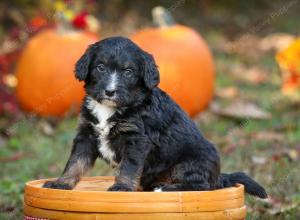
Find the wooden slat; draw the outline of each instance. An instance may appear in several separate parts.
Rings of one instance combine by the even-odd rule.
[[[211,211],[216,211],[233,208],[238,208],[244,206],[244,199],[242,198],[228,200],[218,201],[213,201],[201,203],[197,202],[187,202],[183,203],[177,202],[162,202],[158,201],[155,203],[140,203],[142,202],[134,203],[118,203],[100,202],[96,202],[88,201],[84,202],[77,200],[54,200],[44,199],[28,196],[30,195],[25,195],[25,203],[28,205],[41,208],[57,210],[73,211],[88,212],[115,212],[124,213],[128,212],[132,213],[153,212],[188,212]]]
[[[121,220],[119,219],[126,220],[226,220],[224,219],[233,220],[243,220],[246,216],[246,207],[244,206],[234,209],[229,209],[222,211],[211,212],[181,213],[141,213],[137,214],[121,213],[93,213],[71,212],[67,212],[55,210],[49,210],[37,208],[26,205],[24,207],[24,214],[28,216],[52,219],[63,220]]]

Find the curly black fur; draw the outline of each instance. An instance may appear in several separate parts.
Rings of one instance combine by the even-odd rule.
[[[61,177],[54,181],[45,183],[44,187],[53,188],[69,189],[73,188],[80,178],[94,163],[97,157],[102,158],[113,166],[117,166],[119,171],[115,183],[109,190],[118,191],[152,190],[158,187],[163,191],[212,190],[232,186],[238,183],[244,184],[246,191],[252,195],[264,198],[268,197],[265,191],[260,185],[243,173],[220,174],[220,161],[217,151],[211,142],[205,139],[194,123],[187,115],[167,94],[157,87],[159,80],[159,73],[152,56],[141,49],[128,39],[120,37],[113,37],[98,42],[88,48],[86,52],[76,64],[76,77],[84,82],[87,95],[82,105],[78,135],[75,137],[71,156]]]

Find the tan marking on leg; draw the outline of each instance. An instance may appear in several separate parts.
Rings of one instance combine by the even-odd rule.
[[[59,182],[60,181],[74,187],[79,181],[82,175],[83,176],[85,174],[89,167],[88,166],[88,161],[87,161],[84,159],[78,158],[68,169],[63,175],[63,176],[59,178]]]
[[[136,192],[140,186],[140,184],[141,172],[142,168],[139,169],[137,173],[133,176],[122,175],[120,174],[116,176],[116,178],[115,183],[119,184],[123,184],[133,188]]]

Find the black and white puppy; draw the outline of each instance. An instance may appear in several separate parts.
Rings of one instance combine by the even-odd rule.
[[[122,37],[113,37],[105,39],[90,46],[76,64],[76,77],[81,81],[85,81],[85,89],[87,94],[82,105],[78,133],[74,140],[72,152],[61,177],[54,181],[46,182],[43,187],[61,189],[72,189],[80,179],[83,174],[92,166],[98,157],[102,158],[118,170],[115,182],[108,190],[113,191],[134,191],[138,190],[151,191],[180,191],[211,190],[231,186],[240,183],[245,185],[246,192],[255,196],[266,198],[267,194],[261,186],[244,173],[221,174],[219,157],[214,145],[204,138],[194,123],[186,114],[167,94],[157,87],[159,83],[159,72],[152,56],[140,48],[130,40]]]

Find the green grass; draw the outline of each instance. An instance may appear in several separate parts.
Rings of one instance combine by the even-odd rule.
[[[248,209],[247,219],[261,219],[288,220],[300,219],[300,158],[300,127],[299,104],[282,95],[280,91],[280,85],[281,81],[279,71],[274,59],[274,52],[269,52],[262,54],[258,58],[237,54],[228,54],[221,51],[217,48],[213,48],[217,72],[216,87],[220,89],[230,86],[235,86],[238,90],[238,96],[232,99],[227,99],[216,97],[215,101],[225,105],[237,99],[252,102],[272,115],[271,119],[266,120],[240,119],[225,118],[214,114],[208,110],[195,119],[205,136],[217,146],[222,157],[222,172],[245,171],[259,182],[265,186],[271,198],[271,202],[265,202],[247,196],[246,202]],[[39,118],[28,119],[24,117],[10,125],[16,129],[10,137],[0,135],[0,158],[7,158],[17,154],[22,156],[12,161],[0,162],[0,219],[22,219],[22,206],[24,183],[30,180],[58,176],[61,172],[67,159],[76,130],[77,119],[73,117],[55,121]],[[238,63],[248,68],[255,67],[264,68],[267,72],[267,78],[263,83],[255,84],[241,78],[243,72],[239,75],[233,74],[233,68]],[[280,21],[283,17],[278,20],[278,29],[293,32],[299,21],[293,17]],[[96,175],[113,174],[112,170],[103,162],[98,161],[95,168],[88,175]],[[211,40],[212,47],[222,38],[223,34],[215,31],[206,34],[206,39]],[[46,134],[42,128],[45,123],[53,124],[53,135]],[[10,119],[0,118],[0,128],[7,127]]]
[[[21,153],[22,157],[16,160],[2,163],[0,173],[0,219],[22,219],[22,207],[24,183],[30,180],[44,178],[55,177],[59,175],[63,168],[70,152],[72,141],[76,131],[76,127],[77,119],[73,118],[68,118],[57,124],[54,129],[54,133],[50,136],[45,134],[41,128],[40,130],[41,124],[45,123],[45,119],[28,120],[24,119],[15,123],[19,124],[16,128],[15,134],[7,140],[6,144],[0,148],[0,157],[8,157],[17,153]],[[95,168],[89,175],[93,175],[112,174],[111,170],[104,162],[98,161]]]
[[[270,76],[270,80],[261,85],[255,85],[245,81],[237,83],[237,78],[230,73],[217,69],[217,87],[222,88],[228,86],[237,85],[240,96],[239,99],[252,101],[272,114],[272,118],[268,120],[255,120],[251,119],[237,120],[217,116],[208,111],[195,119],[202,131],[210,140],[216,144],[222,156],[222,168],[223,172],[245,171],[264,185],[274,201],[270,203],[262,202],[247,196],[248,214],[247,219],[298,219],[300,211],[299,207],[300,197],[299,181],[300,183],[299,169],[300,165],[299,158],[291,159],[287,154],[294,149],[299,148],[300,132],[300,119],[291,101],[281,95],[276,77]],[[4,143],[0,148],[0,158],[7,157],[21,152],[22,157],[14,161],[2,163],[0,173],[0,207],[1,211],[0,219],[22,219],[22,204],[24,183],[30,180],[58,176],[62,170],[67,159],[76,130],[77,118],[68,118],[55,122],[53,128],[53,134],[49,135],[42,131],[43,124],[52,122],[52,120],[37,118],[29,119],[23,118],[11,125],[15,128],[14,134],[8,138],[3,138]],[[88,175],[95,175],[112,174],[110,168],[102,162],[98,161],[95,168]],[[222,54],[215,53],[216,65],[220,63],[230,66],[236,59],[226,57]],[[253,161],[254,156],[265,160],[264,164],[260,164]],[[216,98],[218,102],[225,104],[233,101],[224,99]],[[276,67],[273,63],[271,74],[276,74]],[[274,133],[282,137],[278,140],[272,137]],[[4,124],[8,121],[2,117],[0,122]],[[277,210],[278,214],[272,214],[272,210]],[[267,54],[265,59],[269,60],[271,56]],[[259,134],[266,134],[258,138]],[[289,129],[290,124],[295,125]],[[271,100],[276,97],[276,102]],[[264,58],[260,62],[264,62]]]
[[[268,71],[268,77],[266,81],[261,84],[254,84],[240,79],[230,71],[230,66],[238,61],[235,56],[226,56],[220,52],[216,52],[215,57],[217,66],[224,66],[228,67],[227,71],[217,68],[217,88],[223,88],[229,86],[236,86],[239,92],[237,97],[229,100],[217,98],[217,102],[227,104],[237,99],[254,102],[263,109],[271,113],[272,117],[268,120],[256,120],[252,119],[238,120],[220,117],[208,112],[202,117],[200,116],[197,120],[204,133],[210,139],[218,145],[222,158],[222,167],[223,171],[228,172],[239,170],[245,171],[265,186],[272,199],[269,203],[259,201],[247,196],[248,212],[247,219],[300,219],[300,188],[299,184],[300,180],[299,171],[300,167],[299,154],[300,127],[299,108],[298,101],[294,101],[282,95],[280,91],[280,84],[279,71],[273,57],[274,53],[265,53],[259,61],[255,61],[239,59],[239,63],[245,65],[256,66],[265,67]],[[254,161],[255,156],[264,160],[263,164]],[[295,158],[291,158],[288,154],[296,154]]]

